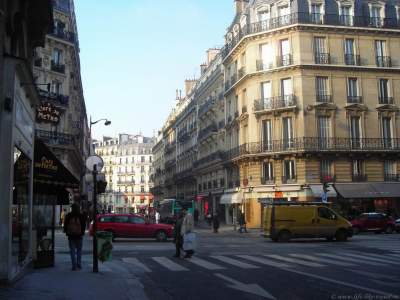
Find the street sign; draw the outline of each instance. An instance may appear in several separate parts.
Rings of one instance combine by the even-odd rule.
[[[101,171],[104,166],[104,164],[103,160],[100,156],[94,155],[89,157],[88,157],[86,161],[86,166],[88,170],[93,171],[94,171],[94,165],[98,166],[96,171]]]

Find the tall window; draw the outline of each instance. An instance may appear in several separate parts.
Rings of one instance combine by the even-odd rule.
[[[387,55],[386,41],[382,40],[376,40],[375,43],[376,63],[378,67],[389,67],[390,65],[390,59]]]
[[[384,173],[385,181],[397,181],[399,180],[399,176],[397,174],[397,166],[395,161],[391,160],[385,160],[384,163]]]
[[[280,26],[290,25],[291,20],[290,15],[290,7],[287,5],[283,6],[278,7],[278,11],[279,23]]]
[[[354,39],[345,39],[344,47],[345,55],[345,64],[348,65],[359,65],[358,57],[355,54],[355,44]]]
[[[320,169],[321,181],[326,182],[334,181],[333,180],[332,175],[332,161],[328,160],[321,160],[320,163]]]
[[[362,160],[353,160],[352,165],[352,173],[353,181],[365,181],[364,168],[364,161]]]
[[[292,103],[293,99],[293,94],[292,79],[290,78],[284,78],[286,79],[281,79],[281,95],[283,103],[278,104],[286,107],[294,104]]]
[[[286,66],[291,64],[291,57],[290,52],[291,54],[290,47],[290,43],[288,39],[285,39],[280,41],[280,49],[281,59],[279,62],[281,67],[282,66]]]
[[[54,47],[52,55],[52,59],[54,62],[54,64],[58,65],[62,64],[62,50],[55,48]]]
[[[353,20],[352,16],[351,7],[349,6],[341,6],[340,9],[340,21],[341,25],[350,26],[354,25],[353,24]]]
[[[260,45],[260,60],[258,64],[258,70],[264,70],[272,68],[272,65],[273,51],[272,47],[270,43],[265,43]]]
[[[282,119],[283,125],[283,143],[284,149],[288,149],[292,147],[293,147],[294,140],[293,139],[293,129],[292,118],[290,117],[286,117]]]
[[[372,6],[370,9],[370,25],[376,27],[380,27],[384,24],[382,24],[381,13],[381,8],[377,6]]]
[[[317,120],[319,143],[319,145],[321,149],[325,149],[329,147],[331,134],[330,118],[325,116],[319,116]]]
[[[261,95],[263,107],[264,109],[268,109],[272,108],[272,95],[271,82],[269,81],[265,82],[262,82],[261,85]]]
[[[258,20],[260,23],[261,30],[264,31],[269,29],[270,14],[269,10],[263,10],[258,12]]]
[[[385,149],[393,147],[392,146],[392,133],[391,118],[389,117],[382,117],[381,122],[382,134],[383,142]]]
[[[311,5],[311,22],[317,24],[322,24],[323,22],[322,8],[322,4],[318,4],[314,3],[312,4]]]
[[[263,150],[266,151],[271,151],[272,149],[272,121],[270,120],[263,120],[262,123],[262,134]]]
[[[262,183],[266,184],[265,183],[274,181],[274,176],[273,163],[271,162],[264,162],[262,168]]]
[[[356,78],[348,78],[347,83],[347,93],[348,103],[359,103],[361,102],[361,98],[359,97],[358,86],[358,79]]]
[[[145,156],[141,156],[141,162],[145,162]]]
[[[289,181],[293,181],[296,179],[295,162],[294,160],[285,160],[283,163],[283,170],[284,176],[283,181],[284,183],[288,183]]]
[[[361,130],[361,118],[358,116],[352,116],[350,119],[350,130],[351,144],[352,148],[356,148],[357,149],[361,147],[361,137],[362,139]]]
[[[60,81],[55,80],[53,81],[52,82],[51,87],[51,91],[52,93],[57,95],[61,94],[62,89],[62,85]]]
[[[315,37],[314,40],[314,47],[315,63],[318,64],[328,64],[329,62],[329,54],[327,53],[326,44],[326,39],[323,37]]]
[[[389,97],[389,83],[388,79],[379,79],[378,83],[379,101],[380,104],[390,104],[391,100]]]
[[[328,77],[323,76],[317,76],[316,79],[316,97],[317,102],[330,102],[330,97],[328,91]]]

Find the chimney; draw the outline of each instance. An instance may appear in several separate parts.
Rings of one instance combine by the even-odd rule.
[[[192,80],[185,80],[185,92],[187,96],[190,92],[190,91],[193,87],[197,81],[194,79],[190,79]]]
[[[219,49],[211,48],[208,50],[207,51],[207,65],[210,65],[211,61],[217,56],[220,51]]]
[[[207,64],[205,63],[204,63],[200,65],[201,74],[202,76],[205,72],[207,68]]]

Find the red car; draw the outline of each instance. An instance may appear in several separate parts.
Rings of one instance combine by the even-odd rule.
[[[97,216],[97,231],[107,231],[113,233],[113,240],[116,238],[156,238],[157,241],[165,241],[173,236],[173,226],[165,224],[155,224],[147,222],[142,215],[132,214],[103,214]],[[93,232],[92,229],[93,223],[90,226],[90,236]]]
[[[395,220],[383,213],[377,213],[366,213],[362,214],[353,220],[351,221],[354,234],[364,231],[373,231],[377,233],[385,232],[388,233],[392,233],[395,229]]]

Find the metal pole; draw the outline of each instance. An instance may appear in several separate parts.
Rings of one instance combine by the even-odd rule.
[[[98,261],[97,240],[97,165],[94,165],[92,175],[93,173],[93,271],[94,273],[98,273]]]

